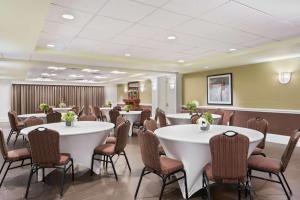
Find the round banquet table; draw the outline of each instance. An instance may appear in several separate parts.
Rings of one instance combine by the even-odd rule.
[[[255,130],[244,128],[231,126],[217,125],[211,125],[210,130],[206,131],[201,131],[199,125],[193,124],[186,125],[179,125],[169,126],[157,129],[155,133],[158,137],[168,157],[180,160],[183,162],[187,177],[188,192],[189,196],[193,195],[196,192],[202,188],[202,177],[203,169],[207,163],[211,162],[211,156],[209,144],[209,141],[212,136],[220,134],[226,131],[231,130],[235,131],[248,137],[250,142],[249,147],[248,155],[249,157],[256,147],[263,138],[263,134],[260,132]],[[181,179],[179,182],[180,188],[184,198],[185,196],[184,184]]]
[[[65,107],[67,108],[52,108],[53,110],[54,111],[62,113],[65,113],[72,109],[73,108],[68,107],[70,108]]]
[[[103,144],[106,138],[114,127],[114,124],[108,122],[90,121],[76,121],[73,125],[69,127],[65,125],[65,122],[46,124],[25,128],[21,130],[21,134],[27,136],[29,132],[39,127],[43,127],[54,130],[58,131],[60,135],[60,153],[70,153],[74,161],[74,166],[79,167],[77,166],[82,166],[90,168],[92,154],[95,147],[101,144]],[[100,165],[96,166],[97,161],[95,164],[96,168],[94,169],[95,173],[99,173],[100,169]]]
[[[140,114],[141,116],[141,111],[130,111],[128,112],[124,111],[120,111],[120,114],[124,116],[127,120],[129,120],[131,124],[129,132],[129,136],[133,135],[132,134],[132,127],[134,122],[138,120],[139,120]]]
[[[108,122],[109,120],[110,122],[109,111],[113,108],[109,107],[101,107],[100,109],[105,116],[106,116]]]
[[[167,114],[166,116],[171,125],[178,125],[187,124],[191,124],[191,115],[188,113],[177,113],[175,114]],[[212,115],[214,121],[213,124],[218,124],[219,120],[221,119],[221,115],[213,114]]]
[[[41,118],[44,122],[45,124],[46,122],[46,114],[44,113],[33,113],[31,114],[26,114],[18,115],[18,119],[19,118],[22,120],[24,120],[30,117],[34,117]]]

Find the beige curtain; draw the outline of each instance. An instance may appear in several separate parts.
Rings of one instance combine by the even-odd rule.
[[[89,105],[96,106],[100,106],[104,105],[104,86],[80,86],[58,85],[42,85],[20,84],[12,84],[11,99],[11,104],[12,110],[16,111],[19,114],[34,113],[38,110],[41,103],[46,103],[51,106],[57,107],[62,100],[68,106],[74,106],[85,107],[85,111],[87,111]]]

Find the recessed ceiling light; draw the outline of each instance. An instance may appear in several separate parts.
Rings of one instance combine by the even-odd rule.
[[[91,72],[98,72],[100,70],[95,69],[91,69],[85,68],[87,69],[82,69],[81,71],[93,73]]]
[[[204,66],[205,69],[210,68],[208,66]]]
[[[53,74],[46,73],[42,73],[41,76],[56,76],[58,74],[51,73]]]
[[[170,40],[175,40],[176,38],[176,36],[172,35],[170,36],[168,36],[167,39]]]
[[[128,72],[119,71],[115,70],[110,72],[113,74],[124,74]]]
[[[83,75],[80,75],[72,74],[68,76],[71,76],[69,77],[78,78],[83,77]]]
[[[55,70],[65,70],[67,68],[63,67],[60,67],[51,66],[47,67],[48,69]]]
[[[124,56],[129,57],[132,55],[129,53],[125,53]]]
[[[177,63],[184,63],[185,61],[181,59],[177,61],[179,62]]]
[[[232,48],[230,48],[229,51],[232,52],[237,50],[238,49]]]
[[[72,20],[75,19],[74,15],[68,14],[63,14],[61,17],[68,20]]]
[[[135,74],[128,76],[131,77],[136,77],[146,75],[143,73],[137,73],[139,74]]]
[[[106,79],[108,77],[104,76],[100,76],[98,75],[93,78],[100,79]]]
[[[47,47],[50,48],[54,48],[56,46],[53,44],[47,44]]]
[[[114,79],[110,80],[112,81],[116,81],[122,79],[120,78],[116,78]]]

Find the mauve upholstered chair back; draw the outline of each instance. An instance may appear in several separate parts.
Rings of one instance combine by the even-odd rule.
[[[77,115],[78,115],[80,111],[78,110],[81,109],[77,106],[73,106],[71,109],[71,111],[75,112],[76,114]]]
[[[7,148],[4,137],[3,131],[0,129],[0,148],[3,159],[6,159],[8,154]]]
[[[122,110],[121,106],[118,105],[112,108],[115,110],[120,111]]]
[[[94,106],[93,111],[94,109],[94,113],[97,118],[101,118],[101,111],[99,107],[98,106]]]
[[[54,123],[61,122],[61,117],[62,117],[61,113],[57,112],[53,111],[55,112],[52,112],[48,113],[46,117],[47,119],[47,123]]]
[[[79,121],[96,121],[97,119],[95,115],[90,115],[92,114],[88,115],[83,115],[79,117]]]
[[[112,123],[116,125],[116,122],[117,118],[120,114],[118,110],[114,109],[113,109],[109,111],[109,115],[111,123]]]
[[[293,153],[296,146],[299,140],[300,134],[300,130],[295,130],[290,137],[288,144],[281,158],[281,170],[284,172],[286,169]]]
[[[143,125],[145,120],[151,117],[151,110],[147,109],[146,109],[142,111],[140,117],[140,125],[142,126]]]
[[[229,126],[233,126],[234,125],[235,113],[236,115],[235,111],[232,111],[229,116],[228,126],[229,124]]]
[[[138,133],[138,137],[140,146],[141,153],[143,164],[144,162],[145,167],[149,168],[149,170],[151,170],[159,172],[161,171],[160,160],[159,150],[158,149],[159,141],[157,137],[152,131],[141,128]]]
[[[116,127],[117,127],[122,123],[126,121],[126,120],[123,116],[119,115],[116,120]]]
[[[249,138],[241,134],[236,134],[236,132],[234,136],[229,136],[225,133],[223,134],[217,135],[211,138],[209,142],[211,153],[212,174],[214,179],[219,182],[226,181],[244,181],[244,179],[247,175],[247,163],[249,144]]]
[[[225,113],[223,109],[218,108],[218,110],[217,108],[214,112],[214,114],[220,115],[221,117],[218,122],[218,125],[222,125],[223,124],[223,120],[224,116]]]
[[[28,135],[31,150],[32,160],[33,164],[43,167],[49,167],[54,166],[59,163],[60,158],[59,139],[59,134],[57,131],[41,127],[31,131]]]
[[[35,126],[36,125],[40,125],[44,123],[44,121],[40,118],[32,116],[33,117],[30,117],[25,120],[24,119],[24,123],[25,127]]]
[[[15,112],[14,111],[10,111],[9,113],[8,111],[8,116],[10,125],[12,130],[16,131],[17,129],[17,122],[18,124],[17,120],[17,116]]]
[[[150,118],[147,118],[144,122],[144,124],[143,125],[146,130],[149,130],[153,132],[158,128],[157,123],[156,121]]]
[[[265,147],[265,142],[268,129],[269,125],[268,121],[260,117],[255,117],[257,118],[252,118],[247,121],[247,128],[253,129],[259,131],[264,134],[264,137],[263,140],[256,146],[262,149],[266,148]]]
[[[164,111],[160,109],[159,109],[157,113],[157,115],[160,127],[164,127],[167,126],[166,116]]]
[[[197,120],[201,117],[200,116],[199,114],[193,114],[191,117],[191,123],[193,124],[197,124]]]
[[[127,144],[128,139],[128,135],[130,127],[130,123],[127,119],[127,121],[123,122],[117,126],[116,131],[116,138],[115,153],[119,154],[124,151],[125,148]]]

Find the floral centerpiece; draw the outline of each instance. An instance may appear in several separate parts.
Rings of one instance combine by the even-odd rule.
[[[59,104],[59,108],[65,108],[66,106],[66,105],[62,100]]]
[[[194,111],[195,113],[198,106],[199,106],[199,102],[195,100],[192,101],[187,103],[186,106],[187,110],[190,112],[191,116]]]
[[[205,131],[209,130],[210,126],[213,122],[212,114],[208,112],[204,112],[206,113],[203,113],[201,117],[197,120],[197,124],[201,125],[200,126],[200,129],[204,131]]]
[[[39,107],[41,111],[42,111],[46,113],[49,109],[49,105],[45,103],[41,103]]]
[[[126,105],[125,108],[124,108],[126,112],[129,112],[132,108],[132,106],[130,105]]]
[[[74,111],[68,111],[67,113],[63,113],[62,116],[62,120],[66,122],[66,126],[71,126],[73,121],[77,120],[77,117]]]

